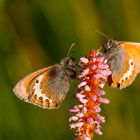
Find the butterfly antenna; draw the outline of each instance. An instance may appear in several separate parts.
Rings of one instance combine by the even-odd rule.
[[[109,40],[110,40],[110,38],[102,32],[96,29],[96,32],[104,37]]]
[[[72,49],[75,45],[75,41],[74,43],[72,43],[68,51],[67,55],[68,57]]]

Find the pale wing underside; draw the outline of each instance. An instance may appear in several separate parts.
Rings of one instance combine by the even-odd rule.
[[[137,72],[140,72],[140,43],[129,42],[125,42],[121,44],[121,45],[129,55],[131,59],[133,59],[135,62],[137,68]]]
[[[20,98],[20,99],[38,106],[49,109],[58,108],[60,104],[64,98],[69,88],[70,84],[70,83],[68,80],[68,78],[64,71],[62,69],[60,65],[55,65],[53,66],[47,67],[43,69],[37,71],[30,74],[20,81],[17,84],[14,88],[13,90],[16,96]]]
[[[69,88],[70,84],[70,83],[66,74],[64,70],[59,66],[52,70],[50,70],[35,78],[30,84],[30,85],[28,89],[29,94],[30,92],[30,101],[34,104],[40,106],[44,108],[52,109],[54,108],[58,108],[60,104],[64,98]]]
[[[15,87],[14,86],[13,90],[16,96],[22,100],[26,101],[24,102],[32,103],[36,105],[37,105],[37,103],[33,103],[30,99],[30,91],[28,91],[28,87],[29,88],[32,81],[38,77],[38,78],[42,77],[45,72],[50,71],[52,68],[57,67],[55,65],[53,66],[47,67],[34,72],[28,75],[17,83]],[[39,90],[40,91],[39,87],[36,87],[36,91],[39,95],[40,94]]]
[[[28,102],[29,101],[28,96],[29,98],[29,94],[27,93],[27,89],[31,81],[38,76],[52,68],[52,66],[48,67],[47,67],[34,72],[28,75],[17,83],[15,87],[14,86],[13,90],[16,96],[20,98],[20,99],[25,101]]]

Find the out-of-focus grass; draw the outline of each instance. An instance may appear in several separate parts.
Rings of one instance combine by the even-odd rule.
[[[101,48],[103,38],[93,30],[98,29],[102,31],[110,37],[120,40],[136,41],[140,43],[140,16],[139,1],[137,0],[130,1],[124,0],[112,0],[114,1],[96,0],[93,1],[89,0],[48,0],[44,1],[30,0],[21,0],[23,1],[16,0],[12,1],[8,0],[1,0],[0,3],[0,140],[13,140],[17,139],[24,140],[41,140],[45,139],[50,140],[69,140],[74,139],[74,135],[70,131],[68,125],[68,118],[72,115],[68,112],[68,108],[74,104],[72,96],[75,91],[74,83],[72,86],[66,98],[66,99],[58,110],[45,110],[21,101],[14,96],[12,89],[17,81],[29,73],[43,67],[59,62],[59,60],[65,56],[72,42],[76,42],[76,47],[73,48],[75,58],[78,62],[79,56],[88,55],[91,48]],[[139,130],[140,132],[140,110],[139,112],[140,104],[140,88],[139,86],[140,78],[138,77],[132,86],[120,91],[121,90],[112,89],[106,86],[107,96],[111,101],[109,105],[103,106],[103,112],[106,117],[106,124],[103,125],[104,136],[96,137],[97,140],[109,140],[107,139],[122,140],[127,139],[140,140]]]

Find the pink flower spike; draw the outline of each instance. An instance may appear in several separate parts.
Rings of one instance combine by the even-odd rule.
[[[97,100],[97,96],[92,96],[91,99],[95,102]]]
[[[94,132],[98,135],[102,135],[103,134],[98,127],[97,130],[96,128]]]
[[[92,60],[90,61],[95,62],[98,60],[95,58],[96,57],[92,58]]]
[[[87,91],[91,91],[91,89],[87,84],[85,87],[86,92]]]
[[[100,96],[105,95],[105,91],[101,90],[96,90],[96,93]]]
[[[100,103],[107,104],[110,102],[108,99],[104,98],[101,98],[101,96],[98,100]]]
[[[83,107],[82,111],[85,115],[87,112],[87,108],[85,107]]]
[[[78,93],[74,96],[79,99],[86,97],[85,96],[85,95]]]
[[[93,107],[95,112],[97,112],[97,113],[101,111],[101,108],[99,106],[95,106]]]
[[[92,119],[91,117],[87,119],[87,122],[91,124],[95,123],[94,122],[93,117]]]
[[[105,58],[104,63],[107,63],[107,59],[106,60]]]
[[[93,70],[94,70],[98,67],[96,65],[92,65],[91,68]]]
[[[100,86],[98,87],[103,88],[105,85],[105,83],[102,83],[98,85]]]
[[[82,109],[84,107],[81,103],[80,105],[75,106],[80,109]]]
[[[83,113],[79,113],[75,115],[79,118],[81,118],[85,115]]]
[[[104,57],[100,57],[96,59],[98,60],[97,61],[101,63],[103,63],[105,59]]]
[[[99,67],[101,69],[108,69],[109,67],[109,65],[105,64],[100,64]]]
[[[87,82],[85,81],[82,82],[77,85],[77,86],[79,89],[87,84]]]
[[[108,70],[103,70],[101,71],[97,71],[97,73],[102,75],[105,76],[105,77],[110,75],[112,73]]]
[[[72,108],[68,110],[71,112],[79,112],[80,111],[79,108]]]
[[[86,64],[90,61],[86,58],[84,57],[81,57],[80,60],[82,62],[85,64]]]
[[[105,118],[98,113],[101,111],[101,107],[102,103],[105,104],[109,103],[109,100],[105,98],[102,98],[103,95],[105,95],[105,91],[102,89],[107,81],[108,77],[109,76],[111,72],[104,55],[99,51],[94,51],[92,50],[88,58],[83,57],[80,59],[83,64],[81,69],[82,71],[79,75],[80,79],[78,80],[80,81],[78,85],[77,86],[78,92],[75,96],[78,101],[78,105],[74,106],[75,107],[69,111],[74,112],[76,113],[69,119],[71,124],[69,127],[75,131],[76,139],[74,140],[92,140],[94,136],[95,132],[98,136],[103,134],[100,129],[101,125],[101,124],[105,122]]]
[[[89,100],[85,99],[80,98],[80,100],[79,98],[80,102],[84,104],[88,102],[88,101]]]
[[[95,74],[97,75],[93,75],[93,77],[96,81],[97,80],[103,77],[101,74]]]
[[[71,118],[70,116],[69,122],[73,121],[77,121],[78,119],[78,117],[76,116],[72,116]]]
[[[85,76],[89,73],[89,68],[85,69],[79,76],[79,78],[81,78]]]
[[[83,126],[83,122],[79,122],[75,124],[77,128],[78,127],[82,127]]]
[[[96,121],[100,123],[105,123],[105,117],[102,116],[98,114],[96,118]]]
[[[68,126],[70,126],[70,129],[75,129],[76,127],[75,123],[72,123]]]
[[[90,140],[92,139],[88,137],[84,137],[84,139],[82,140]]]

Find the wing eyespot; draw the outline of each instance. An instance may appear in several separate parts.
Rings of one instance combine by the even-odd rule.
[[[38,95],[34,94],[34,97],[37,98],[37,96]]]
[[[134,65],[134,62],[130,62],[131,65]]]
[[[34,82],[39,83],[39,80],[38,79]]]
[[[128,77],[126,77],[125,80],[128,80]]]
[[[49,102],[49,99],[44,100],[47,102]]]
[[[40,96],[39,99],[40,100],[44,99]]]

